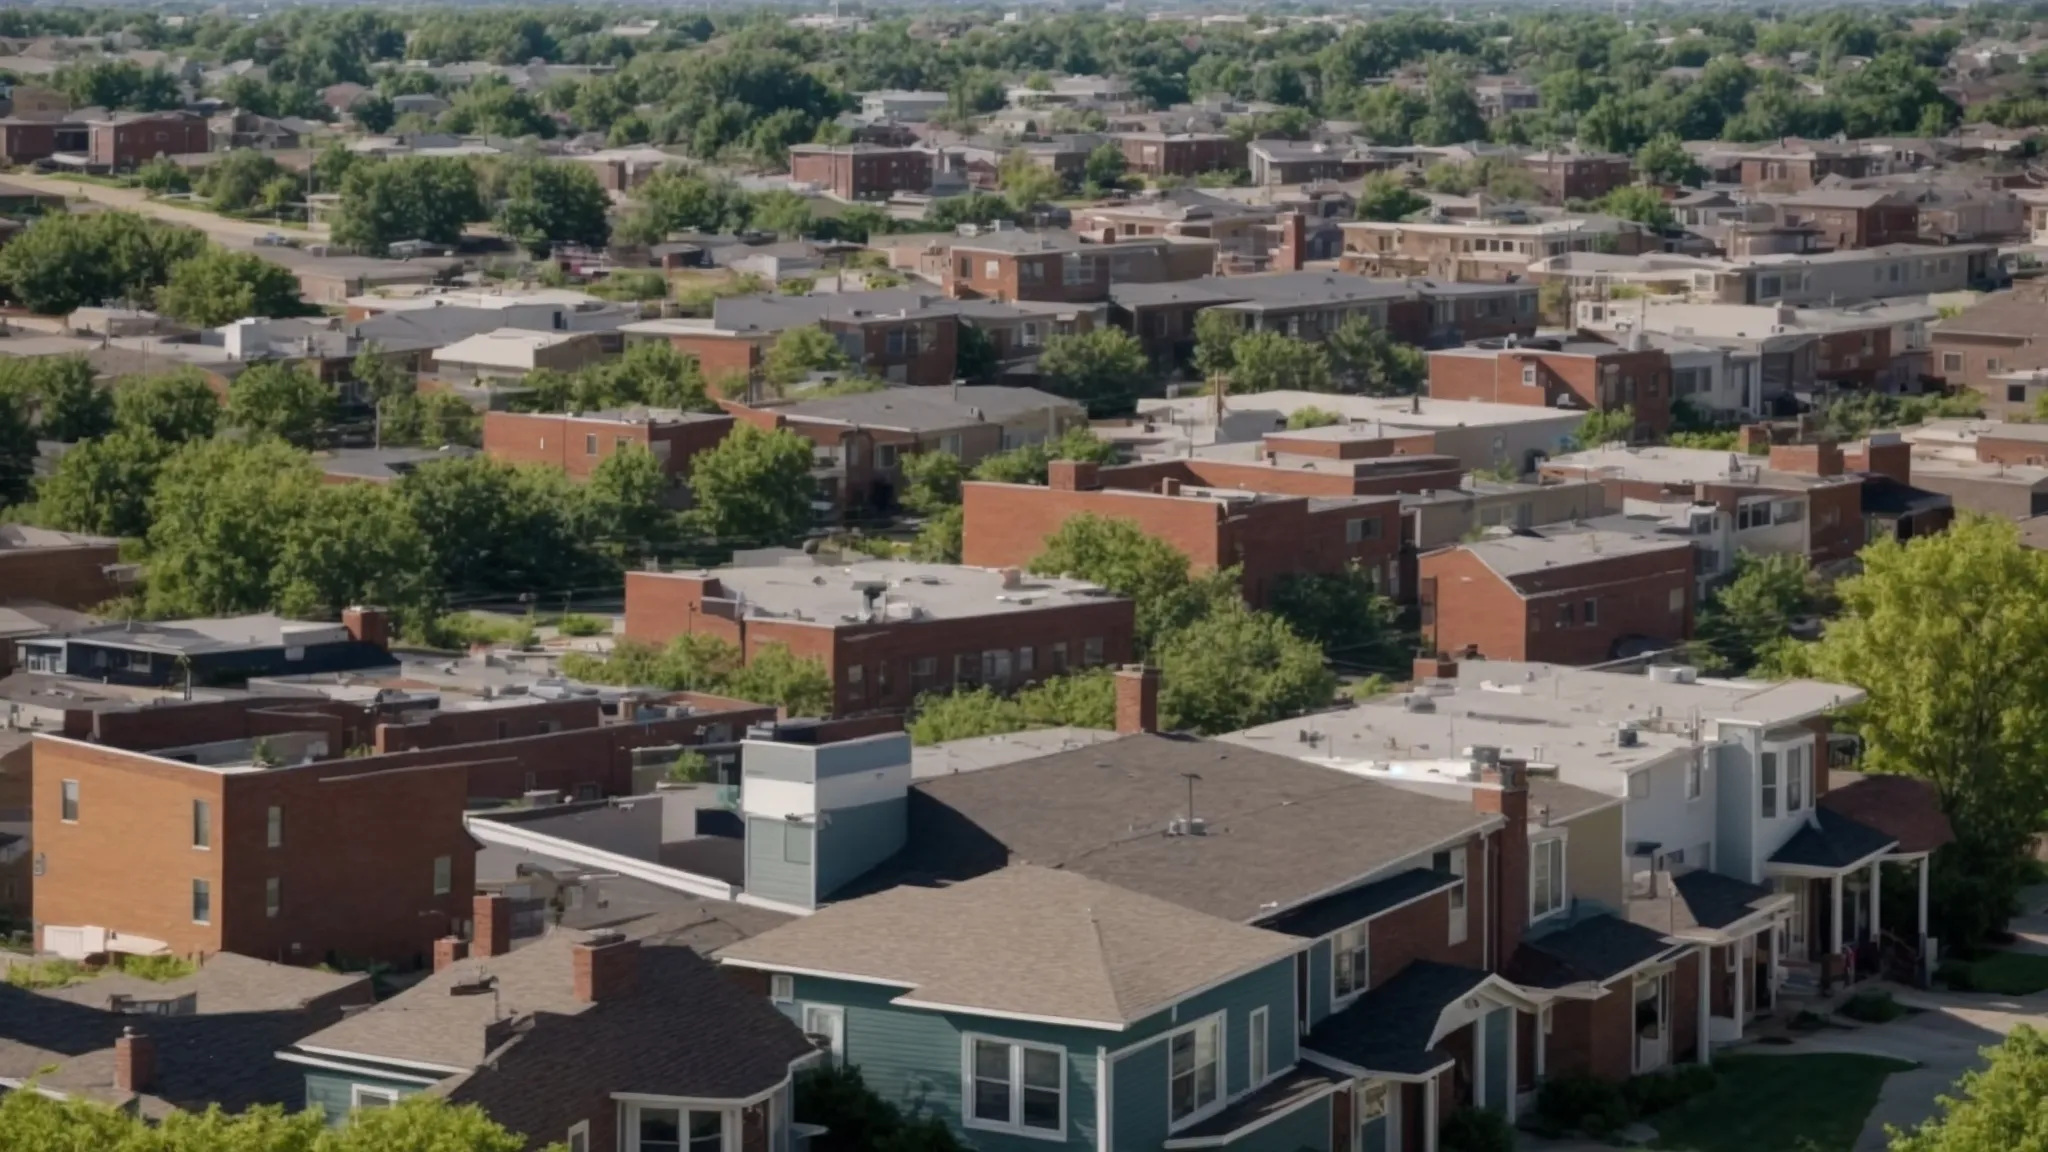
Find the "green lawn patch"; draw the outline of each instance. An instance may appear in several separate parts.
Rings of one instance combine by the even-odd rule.
[[[2008,952],[1994,952],[1978,960],[1945,962],[1938,975],[1952,990],[1981,992],[2012,996],[2027,995],[2048,989],[2048,955]]]
[[[1843,1054],[1735,1055],[1716,1058],[1717,1087],[1658,1116],[1652,1124],[1660,1132],[1656,1147],[1687,1152],[1851,1152],[1887,1076],[1916,1066],[1908,1062],[1875,1056]]]

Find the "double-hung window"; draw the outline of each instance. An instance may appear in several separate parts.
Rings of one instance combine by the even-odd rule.
[[[1531,905],[1530,920],[1534,921],[1563,911],[1567,904],[1565,891],[1566,869],[1566,841],[1561,836],[1538,841],[1531,845]]]
[[[1759,776],[1761,816],[1765,818],[1775,818],[1778,814],[1778,753],[1771,751],[1763,751],[1760,756]]]
[[[1800,811],[1805,803],[1806,786],[1812,749],[1804,747],[1787,748],[1784,756],[1785,770],[1785,811],[1789,814]]]
[[[1464,943],[1468,934],[1467,909],[1467,890],[1464,881],[1467,871],[1466,851],[1461,845],[1458,849],[1435,852],[1432,861],[1433,870],[1454,876],[1458,882],[1449,892],[1449,944]]]
[[[1361,923],[1338,932],[1332,939],[1333,990],[1334,998],[1342,999],[1365,991],[1369,982],[1369,932],[1367,924]]]
[[[631,1139],[628,1148],[635,1152],[720,1152],[724,1145],[725,1115],[721,1112],[652,1107],[638,1107],[630,1131]]]
[[[1066,1126],[1064,1089],[1066,1052],[1061,1048],[969,1035],[966,1055],[967,1071],[971,1083],[966,1127],[1033,1134],[1064,1134]]]
[[[1222,1064],[1223,1017],[1219,1014],[1200,1021],[1173,1034],[1169,1041],[1169,1122],[1178,1124],[1207,1111],[1220,1101],[1223,1075]]]
[[[1248,1038],[1248,1084],[1255,1087],[1264,1083],[1268,1076],[1270,1068],[1269,1044],[1270,1010],[1262,1006],[1249,1013],[1247,1026]]]
[[[1688,800],[1699,799],[1703,793],[1703,784],[1707,760],[1711,753],[1710,749],[1702,748],[1697,750],[1687,763],[1685,779],[1685,795]]]

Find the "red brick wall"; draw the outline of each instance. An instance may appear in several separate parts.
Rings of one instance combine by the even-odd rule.
[[[1418,574],[1424,582],[1434,579],[1434,623],[1424,625],[1425,644],[1441,652],[1461,652],[1472,644],[1485,657],[1588,665],[1612,659],[1617,641],[1640,636],[1677,641],[1690,638],[1694,611],[1693,555],[1689,550],[1600,559],[1539,572],[1510,584],[1498,576],[1465,547],[1455,547],[1426,554],[1418,559]],[[1585,624],[1585,602],[1596,601],[1596,624]],[[1569,605],[1572,623],[1559,627],[1560,613]],[[1673,592],[1681,596],[1681,611],[1673,613],[1670,604]]]
[[[1861,508],[1862,486],[1859,482],[1812,489],[1809,494],[1809,555],[1816,565],[1852,557],[1865,544]]]
[[[1369,929],[1371,986],[1380,987],[1412,962],[1426,960],[1476,968],[1483,967],[1486,901],[1482,842],[1476,838],[1466,845],[1467,905],[1467,934],[1464,942],[1452,945],[1449,938],[1450,912],[1449,893],[1440,893],[1371,920]]]
[[[82,545],[71,547],[8,549],[0,550],[0,603],[18,600],[38,600],[73,609],[86,609],[120,595],[120,588],[101,569],[119,561],[118,544]]]
[[[350,743],[368,743],[372,726],[369,711],[346,704],[298,697],[246,697],[214,701],[168,702],[91,714],[90,726],[78,734],[115,748],[143,751],[250,738],[293,731],[315,731],[327,734],[334,754],[339,756]]]
[[[1530,630],[1527,604],[1514,590],[1467,549],[1456,547],[1426,553],[1417,559],[1419,596],[1424,607],[1422,630],[1423,647],[1437,652],[1458,653],[1474,647],[1479,655],[1496,660],[1527,660]]]
[[[896,323],[872,322],[859,326],[863,344],[863,368],[878,379],[892,379],[890,368],[901,365],[905,371],[904,384],[933,387],[949,385],[955,376],[958,322],[954,316]],[[918,333],[918,351],[915,355],[889,354],[888,339],[891,330],[908,328]],[[849,326],[828,324],[828,330],[845,331]]]
[[[1552,1007],[1552,1029],[1546,1053],[1546,1075],[1553,1078],[1575,1075],[1590,1075],[1617,1082],[1634,1075],[1634,1012],[1631,981],[1623,980],[1609,987],[1606,995],[1595,1001],[1560,999]]]
[[[1980,461],[2017,465],[2041,465],[2048,462],[2048,442],[2036,440],[2013,439],[1987,434],[1977,439],[1977,457]]]
[[[184,115],[167,116],[118,124],[92,125],[89,133],[91,157],[95,163],[122,169],[135,167],[159,155],[173,155],[208,152],[210,148],[210,134],[206,121],[196,116]]]
[[[560,468],[573,479],[586,479],[625,442],[653,450],[656,441],[671,445],[664,469],[671,476],[686,476],[693,456],[719,442],[731,428],[731,419],[662,424],[628,423],[611,420],[581,419],[561,413],[524,413],[494,410],[484,415],[483,450],[492,457],[514,463],[538,463]],[[596,436],[596,454],[589,452],[591,436]]]
[[[1026,566],[1043,551],[1045,541],[1069,518],[1086,513],[1129,520],[1150,535],[1163,540],[1190,557],[1195,566],[1212,569],[1228,565],[1221,505],[1208,499],[1171,498],[1151,493],[1107,490],[1068,491],[1030,486],[971,482],[963,485],[963,563],[983,567]]]
[[[703,377],[709,383],[720,383],[736,377],[749,378],[759,366],[769,337],[671,334],[667,339],[674,349],[696,359]]]
[[[393,752],[526,737],[556,731],[596,728],[603,721],[598,701],[590,698],[574,698],[560,701],[538,700],[513,706],[457,711],[436,711],[416,723],[380,723],[375,730],[375,749],[379,752]]]

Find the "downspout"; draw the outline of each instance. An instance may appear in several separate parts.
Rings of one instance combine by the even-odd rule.
[[[1500,834],[1496,832],[1483,838],[1483,873],[1489,881],[1484,895],[1482,961],[1482,967],[1489,971],[1494,971],[1494,921],[1495,889],[1497,885],[1495,839]]]

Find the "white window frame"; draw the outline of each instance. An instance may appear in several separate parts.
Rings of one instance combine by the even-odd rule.
[[[1165,1034],[1160,1040],[1166,1047],[1168,1076],[1165,1083],[1166,1105],[1170,1133],[1199,1122],[1221,1110],[1228,1102],[1227,1063],[1228,1032],[1226,1012],[1218,1011]],[[1213,1046],[1215,1071],[1215,1096],[1211,1101],[1199,1104],[1187,1115],[1176,1118],[1173,1114],[1173,1088],[1172,1045],[1176,1038],[1212,1026],[1217,1030]],[[1190,1075],[1194,1075],[1200,1064],[1191,1065]]]
[[[1248,1090],[1261,1086],[1272,1074],[1270,1051],[1270,1009],[1263,1005],[1248,1013],[1247,1030],[1247,1048]]]
[[[1710,748],[1702,747],[1695,750],[1686,767],[1685,784],[1685,794],[1688,801],[1698,801],[1703,795],[1707,760],[1712,754]]]
[[[452,890],[452,856],[439,856],[433,859],[432,883],[433,895],[448,895]]]
[[[846,1059],[846,1026],[845,1007],[836,1005],[804,1003],[799,1012],[801,1029],[808,1035],[827,1035],[831,1041],[825,1050],[825,1062],[833,1067],[842,1066]],[[813,1027],[813,1019],[832,1022],[830,1030]]]
[[[1783,814],[1779,805],[1781,765],[1779,749],[1765,748],[1760,751],[1758,762],[1758,783],[1759,813],[1762,818],[1774,819]]]
[[[1065,1143],[1068,1125],[1068,1052],[1063,1046],[1020,1041],[1013,1038],[977,1033],[963,1033],[961,1039],[962,1104],[961,1119],[962,1127],[969,1130],[989,1131]],[[1059,1060],[1059,1123],[1057,1129],[1030,1127],[1023,1123],[1024,1101],[1024,1056],[1027,1051],[1055,1054]],[[976,1068],[974,1059],[979,1043],[1008,1049],[1009,1121],[1001,1122],[980,1118],[975,1111]]]
[[[1446,896],[1449,908],[1448,942],[1452,945],[1464,944],[1469,934],[1469,907],[1467,874],[1468,870],[1467,845],[1461,843],[1436,854],[1444,857],[1446,861],[1445,871],[1457,878],[1458,883],[1449,889]]]
[[[1784,749],[1779,762],[1783,765],[1784,812],[1788,815],[1803,811],[1810,805],[1812,747],[1804,745],[1794,745]]]
[[[1360,921],[1331,935],[1330,994],[1333,1007],[1351,1002],[1370,988],[1370,921]],[[1347,991],[1340,986],[1340,975],[1348,958],[1356,964],[1354,985]]]
[[[623,1148],[628,1152],[643,1152],[639,1134],[641,1115],[647,1112],[673,1113],[677,1115],[680,1152],[692,1152],[692,1143],[690,1132],[692,1115],[700,1113],[720,1116],[720,1151],[737,1147],[738,1127],[731,1113],[726,1108],[693,1106],[680,1100],[672,1103],[632,1103],[624,1112],[625,1129],[621,1134]]]
[[[209,925],[213,922],[213,910],[212,891],[210,879],[194,877],[190,889],[191,919],[194,924]],[[204,893],[205,913],[203,917],[197,914],[200,910],[199,906],[202,890]]]
[[[363,1101],[367,1098],[381,1101],[378,1107],[395,1107],[399,1103],[400,1093],[396,1089],[371,1086],[353,1082],[350,1086],[350,1109],[355,1110],[365,1107]]]
[[[1570,899],[1567,892],[1568,868],[1567,840],[1564,835],[1540,838],[1531,843],[1529,876],[1530,924],[1567,912],[1570,906]],[[1538,862],[1543,861],[1551,901],[1547,905],[1539,903]]]
[[[196,798],[192,800],[191,817],[192,849],[200,851],[211,851],[213,836],[212,806],[209,800]]]
[[[78,779],[65,779],[60,782],[60,821],[69,825],[78,823],[81,806],[82,787]]]
[[[776,973],[770,975],[770,994],[771,1002],[778,1003],[793,1004],[795,1000],[794,976],[786,973]]]
[[[589,1122],[586,1120],[577,1122],[568,1129],[565,1144],[566,1152],[590,1152]]]

